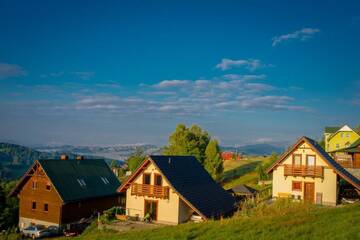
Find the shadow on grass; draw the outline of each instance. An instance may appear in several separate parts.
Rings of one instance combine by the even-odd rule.
[[[229,182],[246,174],[255,170],[255,168],[262,162],[251,162],[238,167],[228,171],[224,172],[222,180],[222,184]]]

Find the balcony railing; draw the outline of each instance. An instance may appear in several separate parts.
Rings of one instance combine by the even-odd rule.
[[[336,155],[334,158],[336,162],[340,164],[342,167],[347,168],[360,168],[359,164],[354,164],[354,161],[351,155]]]
[[[165,186],[159,186],[155,185],[143,184],[133,183],[131,186],[131,195],[144,196],[154,197],[158,198],[167,199],[169,198],[169,187]]]
[[[297,165],[285,164],[284,167],[284,175],[287,176],[293,176],[312,177],[318,177],[323,178],[323,167],[321,166],[309,166]]]

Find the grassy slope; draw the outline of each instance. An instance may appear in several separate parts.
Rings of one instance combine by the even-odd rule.
[[[201,223],[189,223],[176,226],[163,227],[153,230],[134,231],[120,234],[105,230],[101,231],[94,229],[89,230],[77,239],[140,239],[138,240],[147,239],[151,240],[160,239],[294,239],[360,239],[360,228],[358,224],[360,221],[360,204],[342,207],[332,208],[319,207],[299,204],[291,204],[278,202],[272,206],[262,206],[255,211],[249,214],[243,214],[232,218],[219,221],[212,221]]]
[[[246,184],[250,186],[255,188],[259,188],[258,184],[257,186],[258,176],[256,172],[255,173],[255,168],[261,163],[269,160],[269,157],[255,156],[248,156],[244,159],[240,160],[230,160],[224,162],[224,183],[223,187],[226,189],[230,188],[238,184]]]

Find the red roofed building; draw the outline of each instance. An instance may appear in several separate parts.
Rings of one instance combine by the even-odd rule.
[[[221,155],[222,160],[224,161],[229,160],[241,160],[241,155],[239,154],[233,153],[235,152],[225,151],[227,152],[222,152]]]

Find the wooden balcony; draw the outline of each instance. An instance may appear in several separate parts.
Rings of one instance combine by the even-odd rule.
[[[284,167],[284,175],[287,176],[293,176],[312,177],[316,177],[323,178],[324,174],[323,167],[321,166],[313,166],[297,165],[285,164]]]
[[[159,186],[155,185],[143,184],[133,183],[131,186],[131,195],[142,196],[156,197],[157,198],[168,199],[169,197],[169,187],[165,186]]]
[[[343,167],[346,168],[360,168],[360,165],[358,161],[354,161],[353,157],[350,155],[335,155],[334,160],[338,163]]]

